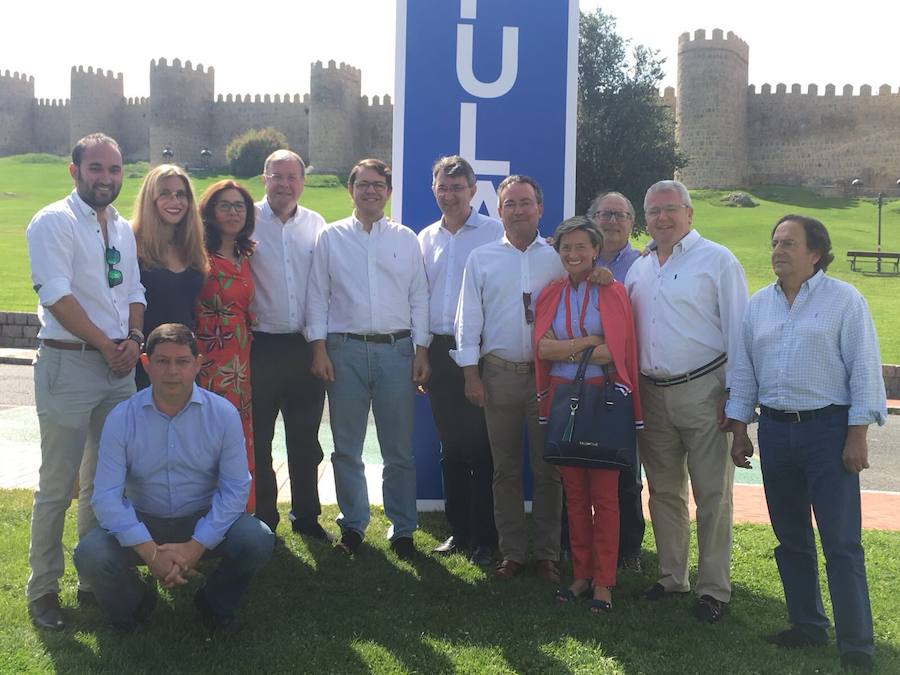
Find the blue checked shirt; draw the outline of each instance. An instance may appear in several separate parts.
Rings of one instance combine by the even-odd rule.
[[[865,299],[852,285],[829,277],[820,270],[803,284],[793,304],[789,305],[779,285],[775,283],[760,290],[752,296],[743,323],[743,338],[733,366],[730,397],[726,407],[726,416],[735,420],[750,422],[757,402],[779,411],[801,411],[818,409],[833,404],[850,406],[848,424],[853,425],[886,424],[886,397],[877,336]]]

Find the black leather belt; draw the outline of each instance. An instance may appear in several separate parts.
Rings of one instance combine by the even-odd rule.
[[[833,404],[819,409],[802,411],[782,411],[770,408],[760,404],[760,415],[781,422],[798,423],[837,414],[849,410],[849,406]]]
[[[365,334],[343,333],[342,335],[349,339],[366,342],[382,344],[387,343],[393,343],[398,340],[407,338],[411,336],[411,330],[406,330],[393,333],[381,334]]]
[[[727,354],[723,353],[712,361],[686,374],[666,379],[655,379],[645,375],[655,386],[662,387],[674,386],[692,381],[712,372],[727,362]]]
[[[432,337],[432,345],[442,345],[447,346],[452,349],[456,349],[456,343],[454,335],[434,334]]]

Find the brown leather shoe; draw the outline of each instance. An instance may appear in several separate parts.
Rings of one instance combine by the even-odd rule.
[[[499,580],[509,580],[521,573],[523,568],[523,564],[510,559],[504,559],[496,568],[494,572],[494,577]]]
[[[538,560],[535,565],[535,573],[543,580],[557,584],[560,582],[560,576],[556,562],[548,559]]]

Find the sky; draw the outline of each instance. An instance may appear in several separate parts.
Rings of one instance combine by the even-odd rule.
[[[191,0],[173,5],[128,1],[116,4],[15,0],[3,6],[3,38],[0,42],[0,71],[20,71],[34,77],[36,98],[69,98],[70,68],[75,64],[123,73],[125,96],[149,96],[149,63],[161,57],[215,66],[216,94],[308,93],[310,63],[317,60],[348,63],[362,70],[362,91],[370,96],[393,94],[394,66],[395,0],[275,0],[259,4],[227,0]],[[598,6],[617,19],[618,33],[633,42],[657,50],[666,60],[664,86],[676,86],[677,36],[697,29],[733,31],[750,46],[749,80],[759,88],[763,83],[818,84],[820,93],[828,83],[853,86],[890,84],[896,92],[900,79],[896,56],[896,27],[900,11],[890,3],[860,0],[850,3],[811,2],[806,0],[759,0],[755,2],[623,0],[581,0],[581,9],[591,11]],[[272,40],[273,29],[282,30],[283,37]],[[430,2],[454,2],[459,0],[419,0]]]

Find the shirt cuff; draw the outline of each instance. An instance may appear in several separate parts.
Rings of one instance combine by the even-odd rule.
[[[207,550],[212,550],[222,542],[224,538],[224,533],[217,532],[213,526],[208,521],[207,517],[203,517],[197,523],[192,538],[204,546]]]
[[[116,534],[116,538],[122,547],[132,547],[145,542],[154,540],[146,526],[141,522],[137,522],[125,530]]]
[[[449,350],[449,353],[458,366],[464,367],[477,365],[480,358],[480,347],[467,347],[454,350]]]
[[[727,418],[734,419],[749,425],[753,420],[755,405],[737,401],[733,399],[729,399],[726,403],[725,408],[725,414]]]
[[[37,291],[40,303],[43,306],[48,307],[54,304],[67,295],[72,295],[70,280],[64,277],[61,277],[52,279],[41,285],[40,289]]]
[[[305,328],[304,333],[306,340],[309,342],[320,340],[325,340],[327,337],[327,324],[310,324]]]
[[[416,346],[420,346],[425,348],[429,348],[432,338],[432,334],[428,331],[422,331],[416,330],[412,332],[413,341]]]
[[[869,425],[875,423],[882,427],[886,422],[885,415],[885,411],[875,410],[867,410],[856,406],[852,406],[848,412],[848,425]]]

